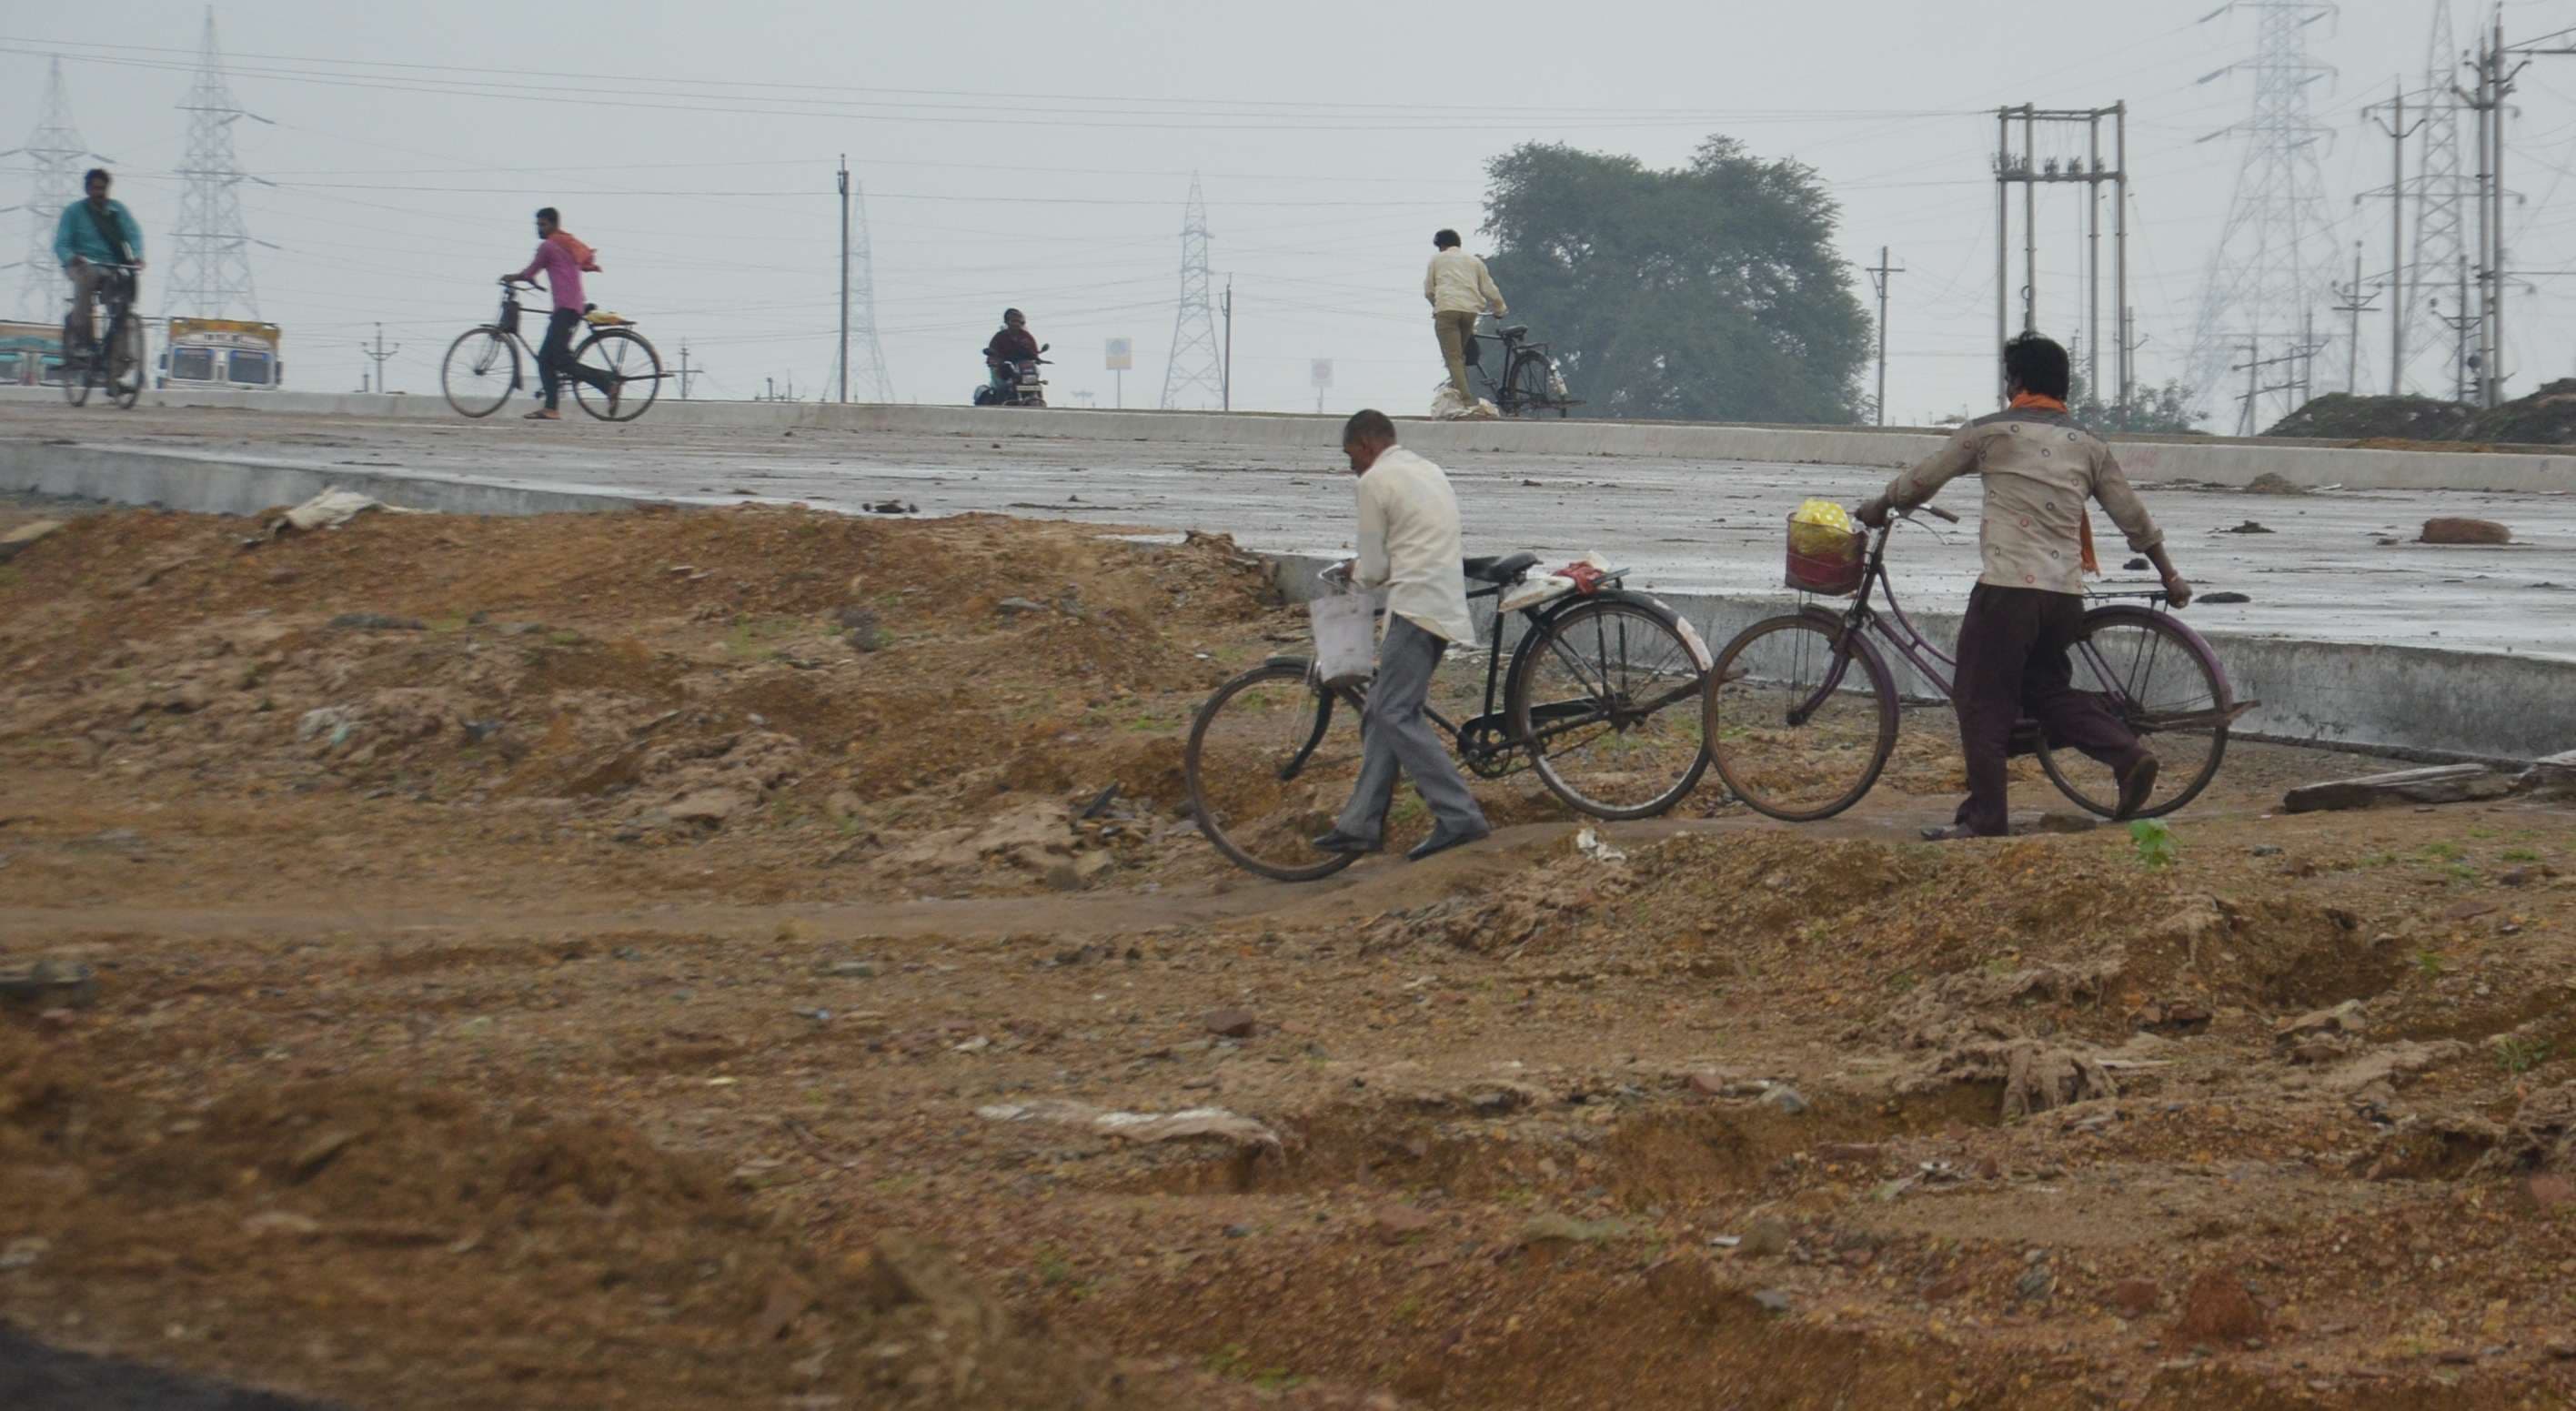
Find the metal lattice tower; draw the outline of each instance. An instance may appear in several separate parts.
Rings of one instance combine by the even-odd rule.
[[[1224,397],[1223,376],[1211,291],[1208,226],[1199,176],[1193,173],[1182,229],[1182,259],[1179,300],[1161,407],[1203,409],[1218,405]]]
[[[2243,68],[2257,79],[2250,119],[2202,140],[2241,134],[2245,147],[2223,234],[2209,264],[2186,376],[2212,407],[2242,400],[2239,424],[2254,431],[2296,408],[2309,385],[2317,314],[2333,304],[2332,285],[2342,252],[2328,217],[2318,153],[2331,134],[2311,117],[2310,89],[2332,71],[2308,56],[2308,27],[2335,14],[2336,6],[2323,0],[2238,0],[2216,14],[2251,10],[2259,20],[2255,58],[2206,76],[2204,83]],[[2334,368],[2313,378],[2330,384],[2343,380],[2341,349],[2329,349]]]
[[[258,303],[248,252],[251,241],[243,216],[238,187],[250,178],[238,168],[233,145],[233,125],[250,114],[234,103],[217,48],[214,14],[211,5],[206,10],[200,68],[181,109],[191,114],[188,150],[179,174],[183,184],[177,221],[170,232],[172,253],[163,299],[163,315],[258,319]]]
[[[2456,91],[2461,55],[2454,41],[2450,0],[2436,0],[2425,77],[2429,105],[2419,137],[2418,176],[2408,183],[2417,206],[2404,308],[2409,379],[2433,395],[2466,399],[2465,346],[2455,323],[2444,318],[2443,308],[2456,318],[2465,318],[2470,278],[2464,211],[2472,186],[2463,174]]]
[[[52,248],[61,210],[82,197],[80,182],[85,162],[92,157],[71,120],[60,58],[53,59],[40,118],[26,144],[11,155],[25,156],[30,166],[29,196],[23,208],[28,213],[29,235],[17,305],[18,312],[29,321],[51,323],[59,317],[67,291]]]
[[[850,274],[850,385],[854,399],[892,404],[895,398],[876,325],[873,297],[872,248],[867,226],[862,185],[853,177],[850,184],[851,214],[848,257]],[[841,354],[836,347],[830,385],[838,385]]]

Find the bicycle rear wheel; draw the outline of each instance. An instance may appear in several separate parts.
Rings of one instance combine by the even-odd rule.
[[[1283,881],[1316,880],[1349,865],[1353,857],[1315,850],[1310,840],[1330,830],[1357,782],[1361,756],[1361,721],[1349,702],[1310,683],[1303,659],[1281,659],[1247,671],[1221,686],[1197,713],[1186,748],[1184,771],[1196,820],[1204,835],[1226,857],[1250,871]]]
[[[586,373],[610,379],[619,391],[612,411],[608,394],[585,379],[576,379],[573,386],[575,398],[586,412],[598,419],[622,422],[638,418],[658,397],[661,367],[656,349],[639,334],[627,329],[611,327],[597,332],[576,350],[576,362]]]
[[[1525,355],[1514,363],[1508,376],[1511,393],[1510,403],[1516,415],[1531,416],[1541,415],[1548,409],[1551,399],[1548,381],[1548,370],[1544,359],[1535,355]]]
[[[1674,621],[1659,607],[1632,599],[1605,597],[1581,601],[1548,619],[1516,657],[1506,697],[1514,734],[1531,752],[1541,782],[1571,808],[1604,819],[1636,819],[1658,815],[1683,798],[1698,781],[1708,761],[1702,745],[1701,668]]]
[[[514,340],[497,326],[482,326],[460,335],[447,351],[441,368],[442,389],[451,407],[468,418],[483,418],[499,410],[522,384],[519,355]]]
[[[2158,781],[2139,817],[2158,817],[2184,808],[2206,788],[2224,761],[2233,695],[2216,660],[2179,625],[2162,614],[2133,606],[2116,604],[2086,613],[2082,633],[2071,652],[2074,689],[2097,695],[2159,757]],[[2116,812],[2119,789],[2113,769],[2072,750],[2051,748],[2043,741],[2038,752],[2043,770],[2060,791],[2082,808],[2106,818]]]
[[[1876,650],[1829,617],[1794,614],[1764,619],[1741,632],[1719,653],[1703,695],[1703,727],[1711,759],[1730,789],[1748,805],[1771,817],[1793,822],[1816,821],[1848,809],[1872,788],[1896,747],[1898,703],[1890,672]]]

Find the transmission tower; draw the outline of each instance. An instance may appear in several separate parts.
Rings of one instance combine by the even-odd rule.
[[[1207,219],[1199,177],[1194,172],[1184,216],[1179,299],[1165,386],[1160,404],[1163,409],[1188,408],[1203,409],[1223,402],[1225,391],[1212,296]]]
[[[2466,400],[2468,390],[2467,345],[2457,335],[2469,303],[2470,264],[2465,242],[2464,207],[2471,189],[2462,171],[2456,87],[2462,54],[2454,42],[2450,0],[2436,0],[2426,68],[2427,108],[2419,138],[2418,177],[2409,184],[2416,204],[2416,224],[2403,304],[2410,379],[2433,394]]]
[[[231,95],[217,46],[214,14],[210,4],[206,10],[200,68],[181,109],[191,115],[187,155],[178,174],[183,182],[178,218],[171,231],[172,259],[164,290],[163,313],[194,317],[258,319],[258,303],[247,249],[253,242],[246,229],[238,188],[243,181],[256,180],[239,170],[233,146],[233,125],[245,118],[266,122],[238,106]]]
[[[31,321],[50,323],[57,318],[67,294],[52,248],[61,210],[82,196],[80,181],[85,162],[93,158],[71,121],[60,58],[53,59],[40,117],[25,146],[0,156],[25,156],[30,168],[29,196],[23,208],[28,213],[29,235],[17,304],[20,312]]]
[[[887,404],[895,400],[874,317],[871,244],[865,215],[863,187],[844,167],[840,174],[845,202],[845,243],[843,272],[846,295],[845,346],[836,349],[831,383],[859,400]],[[846,351],[850,366],[847,381],[841,381],[841,361]]]
[[[2239,0],[2209,17],[2250,10],[2259,20],[2255,57],[2203,77],[2204,83],[2242,69],[2256,76],[2253,110],[2249,120],[2201,140],[2242,135],[2244,149],[2224,231],[2208,265],[2188,370],[2191,385],[2204,396],[2221,395],[2220,377],[2250,364],[2269,365],[2311,355],[2316,313],[2333,302],[2331,287],[2341,252],[2327,214],[2318,151],[2330,133],[2312,119],[2309,90],[2332,72],[2307,54],[2307,29],[2336,12],[2326,0]],[[2246,401],[2240,424],[2256,429],[2295,409],[2307,378],[2286,378]]]

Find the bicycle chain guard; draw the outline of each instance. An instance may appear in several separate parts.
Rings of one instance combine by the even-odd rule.
[[[1467,722],[1458,731],[1459,753],[1469,772],[1480,778],[1498,779],[1528,767],[1528,759],[1499,716],[1486,716]]]

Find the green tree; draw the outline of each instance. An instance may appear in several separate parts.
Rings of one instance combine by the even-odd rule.
[[[1551,344],[1587,413],[1615,417],[1855,423],[1865,403],[1859,375],[1869,349],[1870,325],[1832,241],[1839,209],[1812,170],[1793,161],[1762,161],[1728,137],[1710,137],[1685,167],[1656,171],[1632,157],[1527,143],[1490,161],[1485,231],[1497,240],[1490,267],[1515,312]]]

